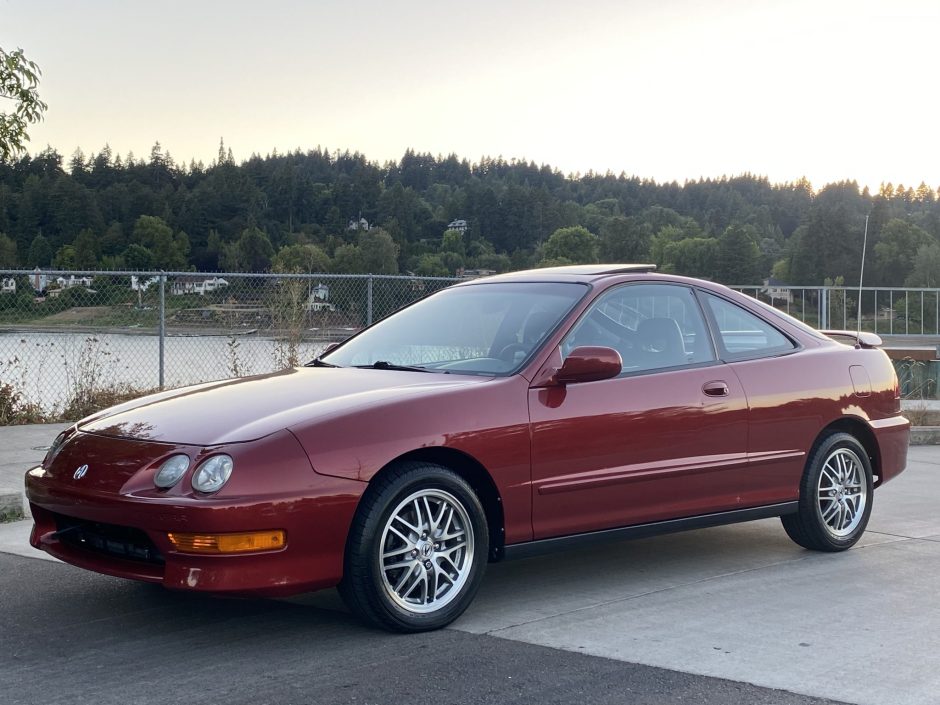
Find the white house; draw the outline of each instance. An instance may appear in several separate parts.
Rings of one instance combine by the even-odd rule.
[[[467,280],[490,276],[496,274],[495,270],[482,268],[476,269],[467,269],[461,268],[457,270],[457,276],[461,279]]]
[[[2,281],[2,287],[0,287],[0,293],[7,294],[16,294],[16,282],[14,278],[4,278]]]
[[[347,226],[347,230],[354,231],[362,230],[363,231],[368,231],[371,227],[369,222],[363,217],[359,217],[358,219],[353,219],[349,220]]]
[[[313,312],[328,311],[335,311],[335,306],[329,302],[329,286],[318,282],[317,286],[311,289],[307,301],[304,305],[305,310]]]
[[[467,220],[463,219],[455,219],[448,224],[447,229],[452,230],[456,230],[461,232],[465,232],[469,229],[469,225]]]
[[[149,287],[159,281],[159,277],[152,277],[142,280],[136,275],[131,275],[131,290],[136,291],[147,291]]]
[[[178,295],[195,294],[204,295],[216,291],[229,285],[228,281],[220,277],[210,277],[210,278],[191,276],[182,276],[176,278],[171,284],[171,295]]]
[[[793,303],[793,295],[789,284],[772,277],[764,280],[764,286],[760,291],[772,300],[789,303]]]
[[[76,277],[75,275],[70,275],[67,279],[61,276],[57,277],[55,281],[60,289],[67,289],[79,286],[86,288],[90,288],[93,282],[93,278],[89,276]]]

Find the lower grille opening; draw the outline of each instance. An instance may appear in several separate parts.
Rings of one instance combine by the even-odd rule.
[[[129,560],[161,565],[164,563],[164,559],[150,539],[143,531],[134,528],[88,521],[62,515],[55,514],[57,528],[56,537],[64,544],[101,554]]]

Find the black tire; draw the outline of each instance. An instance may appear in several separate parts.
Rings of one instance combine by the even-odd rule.
[[[834,432],[822,438],[812,451],[800,484],[799,508],[797,513],[781,516],[781,521],[789,537],[800,546],[812,550],[828,552],[843,551],[851,547],[860,539],[868,524],[873,504],[873,473],[867,452],[858,440],[848,433]],[[844,471],[845,480],[835,479]]]
[[[391,467],[371,484],[361,502],[351,526],[346,548],[343,579],[337,588],[350,609],[368,623],[391,631],[419,632],[443,628],[462,614],[474,598],[485,571],[489,548],[488,524],[480,500],[467,482],[451,470],[436,464],[424,462],[402,462]]]

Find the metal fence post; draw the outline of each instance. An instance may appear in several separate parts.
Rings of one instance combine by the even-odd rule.
[[[162,391],[165,385],[165,347],[166,325],[165,296],[165,291],[166,275],[162,271],[159,278],[159,387]]]
[[[373,275],[370,273],[367,280],[367,320],[366,322],[367,326],[372,324],[373,320]]]

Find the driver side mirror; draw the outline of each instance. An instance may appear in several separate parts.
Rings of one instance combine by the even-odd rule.
[[[567,357],[562,365],[551,378],[550,384],[559,386],[604,380],[618,376],[622,370],[622,359],[618,351],[612,348],[600,346],[583,346],[575,348]]]

